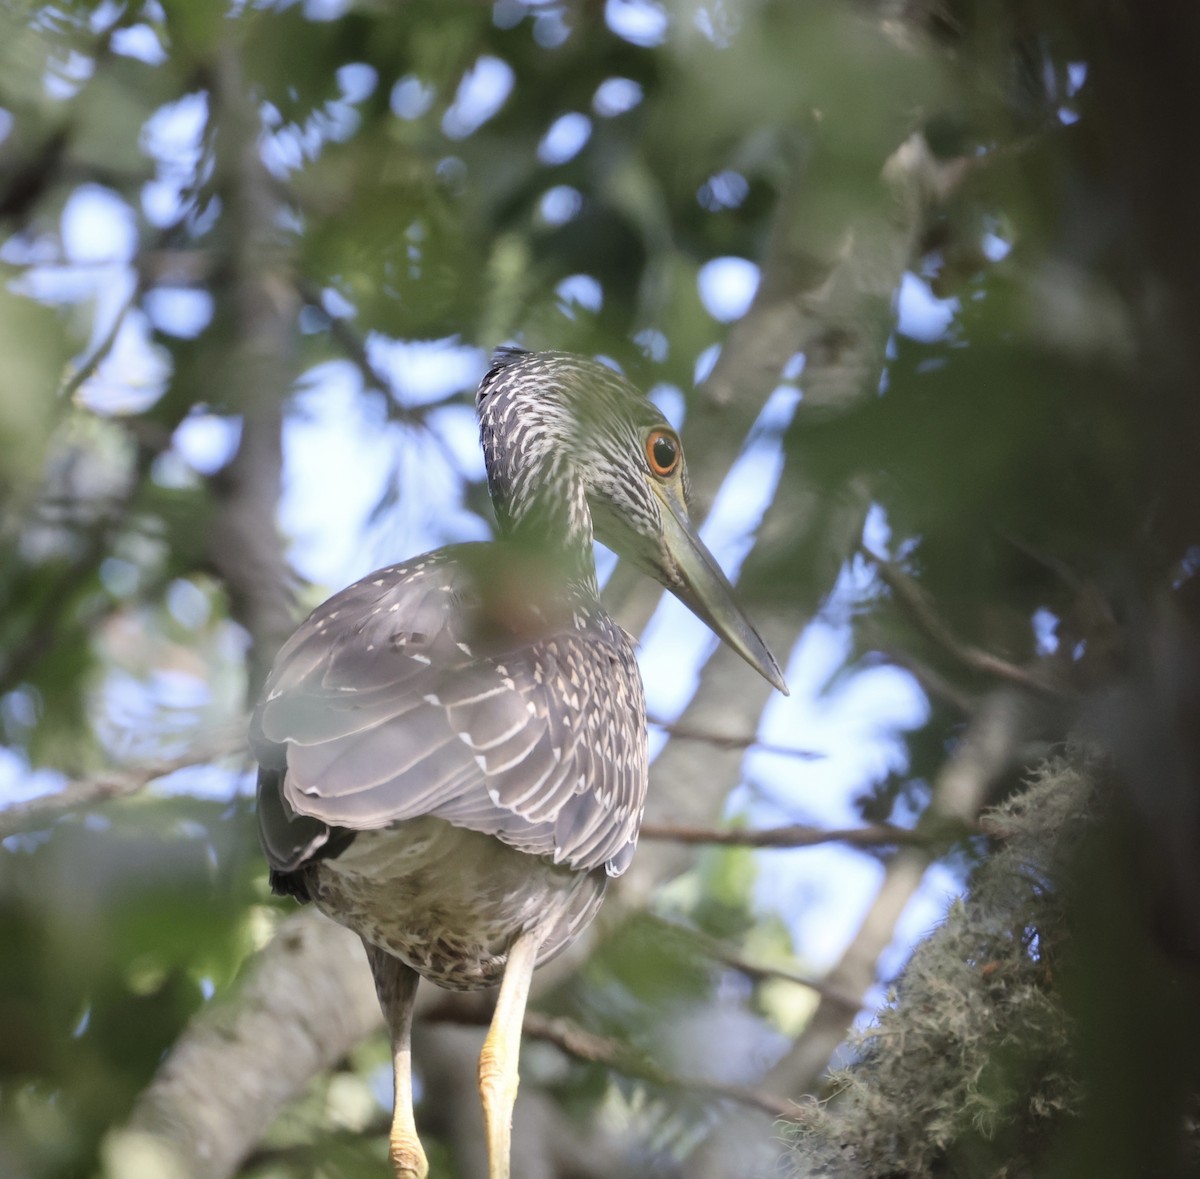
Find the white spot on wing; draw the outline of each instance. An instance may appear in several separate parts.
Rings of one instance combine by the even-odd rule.
[[[480,750],[489,750],[497,747],[525,728],[527,722],[523,719],[519,719],[509,729],[491,740],[484,743],[476,743],[469,732],[458,732],[457,736],[473,749]]]

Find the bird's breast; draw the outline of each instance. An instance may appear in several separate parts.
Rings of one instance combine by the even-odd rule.
[[[520,852],[491,836],[457,827],[439,819],[425,816],[378,831],[361,832],[340,856],[313,864],[313,899],[328,915],[401,960],[434,983],[452,990],[471,990],[496,984],[502,974],[509,944],[518,933],[537,926],[544,940],[538,961],[543,963],[570,944],[594,917],[604,894],[606,878],[603,868],[586,873]]]

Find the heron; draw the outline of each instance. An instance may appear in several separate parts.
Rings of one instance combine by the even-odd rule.
[[[783,675],[688,516],[689,481],[679,436],[649,399],[611,367],[572,353],[497,350],[475,396],[481,442],[499,536],[491,542],[452,545],[374,572],[319,605],[278,653],[253,714],[250,739],[258,762],[258,825],[274,892],[308,902],[360,935],[391,1039],[395,1095],[388,1153],[396,1179],[425,1179],[429,1169],[414,1119],[411,1062],[412,1007],[420,977],[451,991],[500,986],[477,1069],[491,1179],[507,1179],[522,1023],[534,968],[568,947],[595,916],[609,881],[626,871],[635,850],[648,784],[646,710],[633,639],[609,616],[600,600],[593,546],[595,538],[662,583],[779,691],[787,693]]]

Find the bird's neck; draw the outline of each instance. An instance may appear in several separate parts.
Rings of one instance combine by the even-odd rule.
[[[589,614],[600,604],[593,549],[593,529],[591,515],[582,483],[570,476],[554,480],[551,488],[541,488],[518,503],[520,511],[514,511],[512,502],[498,512],[503,537],[529,561],[529,567],[538,571],[535,596],[547,602],[568,607],[572,615]]]
[[[528,570],[534,571],[533,590],[535,601],[548,607],[554,615],[582,618],[600,609],[593,550],[593,523],[584,483],[559,424],[551,420],[540,400],[521,399],[513,389],[497,389],[480,410],[481,439],[491,497],[496,510],[500,534]]]

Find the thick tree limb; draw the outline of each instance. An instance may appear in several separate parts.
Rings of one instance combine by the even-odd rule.
[[[819,234],[816,241],[804,237],[803,183],[784,199],[774,225],[759,290],[746,316],[734,326],[713,372],[689,416],[687,445],[697,470],[694,492],[702,504],[711,501],[759,409],[778,385],[783,368],[798,351],[807,357],[802,380],[807,405],[848,404],[877,384],[889,327],[891,301],[920,234],[933,161],[920,139],[906,143],[888,162],[873,225],[843,226],[840,235]],[[866,497],[863,489],[849,489],[842,503],[829,505],[812,479],[789,464],[767,509],[740,581],[749,587],[777,580],[781,559],[793,567],[804,553],[821,569],[811,577],[816,596],[828,591],[842,562],[859,544]],[[672,740],[653,765],[646,821],[712,828],[740,772],[743,752]],[[705,665],[697,691],[678,723],[698,732],[754,732],[772,689],[735,654],[722,645]],[[765,642],[784,662],[817,605],[818,596],[804,602],[795,596],[786,602],[750,603]],[[657,884],[681,872],[689,861],[681,846],[638,859],[614,893],[623,905],[640,906]],[[660,595],[645,587],[621,605],[620,621],[636,633],[648,618]],[[791,429],[803,428],[800,416]]]
[[[289,276],[290,260],[281,240],[278,196],[259,152],[259,112],[246,90],[237,53],[227,42],[219,49],[213,71],[213,101],[220,114],[217,165],[217,184],[228,204],[229,270],[236,347],[228,370],[227,397],[243,414],[242,436],[236,456],[211,480],[217,506],[208,537],[207,554],[230,594],[230,614],[245,627],[251,638],[248,685],[251,699],[265,679],[275,652],[294,628],[294,605],[287,591],[290,577],[275,517],[281,491],[283,405],[293,378],[295,323],[299,302]]]
[[[137,1104],[127,1126],[110,1134],[104,1147],[105,1179],[131,1179],[135,1160],[152,1160],[156,1169],[143,1172],[161,1179],[206,1179],[231,1175],[260,1138],[266,1125],[306,1088],[312,1077],[334,1065],[353,1044],[382,1024],[377,1001],[359,938],[311,909],[288,918],[231,996],[203,1010],[188,1027]]]

